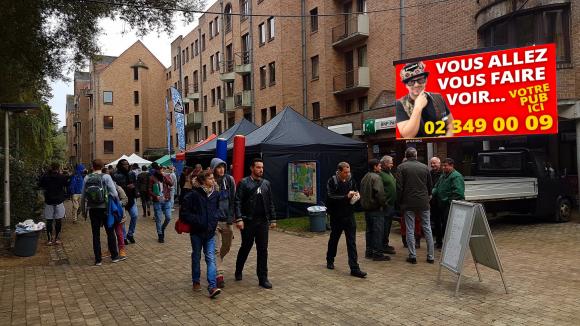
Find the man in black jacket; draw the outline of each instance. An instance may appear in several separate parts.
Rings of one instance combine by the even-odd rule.
[[[130,219],[129,230],[126,232],[125,244],[131,243],[135,243],[134,235],[138,216],[138,208],[136,204],[137,190],[137,179],[135,173],[131,173],[129,162],[125,159],[121,159],[117,165],[116,173],[112,176],[115,183],[121,187],[125,192],[128,198],[128,202],[125,208],[128,213],[129,211]],[[124,229],[122,233],[125,233]]]
[[[276,228],[276,217],[272,194],[271,184],[268,180],[263,179],[263,169],[264,167],[262,159],[256,157],[251,164],[251,175],[241,180],[237,188],[235,198],[236,225],[241,231],[242,242],[237,256],[235,276],[237,281],[242,280],[242,272],[249,253],[255,241],[256,244],[257,254],[257,274],[260,286],[267,289],[272,289],[272,284],[268,281],[267,260],[268,234],[269,228]]]
[[[50,169],[40,180],[39,185],[44,191],[45,206],[43,215],[46,220],[48,245],[60,244],[60,235],[62,227],[62,220],[65,216],[65,209],[64,204],[68,182],[67,181],[67,177],[60,173],[60,163],[52,163]],[[55,234],[53,235],[53,220],[55,224]]]
[[[358,193],[355,182],[351,177],[349,164],[345,162],[339,162],[337,169],[337,173],[328,180],[327,185],[327,204],[330,217],[331,232],[328,244],[327,257],[327,269],[334,269],[334,261],[337,251],[337,246],[341,235],[344,230],[347,244],[348,261],[352,276],[363,278],[368,274],[360,270],[356,246],[356,221],[354,215],[354,210],[351,201]]]

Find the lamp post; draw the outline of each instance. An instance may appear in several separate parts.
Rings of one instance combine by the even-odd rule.
[[[31,110],[40,109],[40,105],[29,103],[0,103],[0,110],[5,111],[5,134],[4,157],[4,229],[4,236],[7,242],[8,242],[11,236],[10,227],[10,163],[9,140],[9,119],[10,113],[19,113]]]

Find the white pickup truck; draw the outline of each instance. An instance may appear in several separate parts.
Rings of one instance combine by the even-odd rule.
[[[548,216],[558,222],[565,222],[570,219],[572,207],[575,197],[571,187],[561,178],[557,177],[556,173],[546,163],[543,153],[533,151],[526,149],[519,148],[515,149],[484,151],[477,154],[473,162],[472,171],[474,176],[465,176],[465,200],[483,203],[489,216],[500,214],[524,214],[538,216]]]

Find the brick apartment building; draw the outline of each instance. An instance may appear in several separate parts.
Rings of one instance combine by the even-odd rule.
[[[142,155],[145,150],[166,147],[165,110],[164,106],[165,88],[165,66],[138,40],[118,57],[101,56],[98,60],[91,62],[88,72],[75,72],[74,109],[67,110],[67,126],[74,126],[69,132],[68,149],[71,163],[81,162],[87,165],[93,158],[99,158],[107,162],[114,160],[124,154],[128,155],[135,153]]]

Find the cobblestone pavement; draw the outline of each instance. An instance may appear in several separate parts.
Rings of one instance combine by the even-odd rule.
[[[38,249],[50,251],[46,258],[11,265],[14,259],[0,258],[0,325],[128,325],[169,324],[174,325],[247,324],[284,325],[329,324],[362,325],[580,325],[580,224],[576,222],[557,224],[546,222],[523,223],[514,218],[492,223],[492,229],[504,267],[510,294],[505,295],[498,272],[481,267],[483,282],[478,281],[474,267],[468,257],[459,297],[453,297],[455,277],[444,269],[442,285],[436,285],[437,266],[425,263],[425,245],[418,251],[419,265],[405,263],[406,252],[394,232],[391,239],[398,252],[390,262],[376,262],[360,259],[362,268],[370,274],[366,280],[349,277],[345,243],[341,240],[335,271],[325,269],[325,252],[328,235],[298,236],[280,232],[271,232],[269,252],[270,279],[274,286],[273,291],[258,288],[255,272],[255,251],[250,255],[242,282],[235,282],[232,270],[240,239],[237,232],[232,251],[226,258],[226,288],[217,300],[208,300],[206,291],[192,292],[191,287],[190,243],[188,236],[176,234],[170,226],[165,245],[157,243],[152,219],[139,217],[135,243],[128,247],[129,260],[115,264],[105,259],[102,267],[94,267],[89,222],[64,223],[63,246]],[[359,255],[364,253],[364,232],[357,235]],[[206,269],[202,261],[202,277]]]

